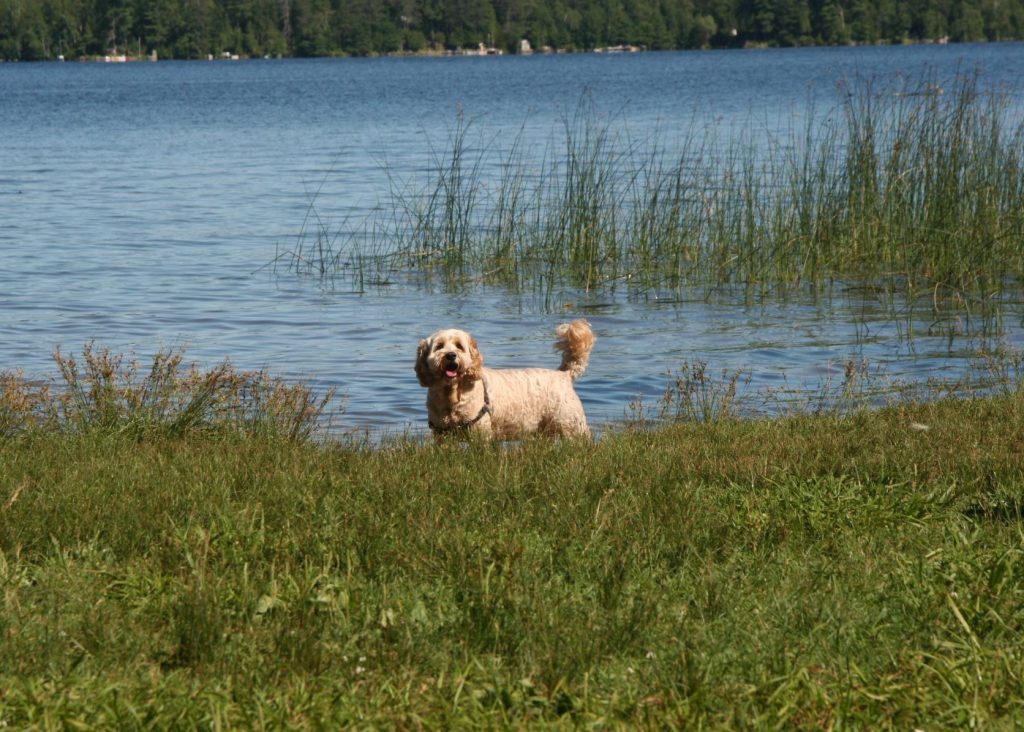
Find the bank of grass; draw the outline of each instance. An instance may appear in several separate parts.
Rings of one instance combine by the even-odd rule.
[[[237,370],[227,360],[207,370],[186,362],[184,348],[169,348],[158,351],[147,364],[133,354],[116,353],[88,342],[80,354],[66,354],[57,349],[53,355],[61,379],[54,381],[29,381],[19,372],[0,372],[0,438],[32,431],[57,432],[82,432],[97,431],[137,438],[178,437],[200,432],[235,432],[248,435],[263,434],[296,441],[307,440],[337,413],[334,390],[318,395],[302,384],[291,384],[264,371]]]
[[[0,723],[12,728],[203,728],[718,727],[960,729],[972,726],[1014,726],[1024,713],[1024,391],[1009,389],[998,397],[899,405],[877,411],[752,421],[726,419],[607,434],[597,443],[537,440],[509,446],[392,440],[371,450],[243,429],[125,430],[94,422],[68,429],[50,421],[9,430],[0,443]]]

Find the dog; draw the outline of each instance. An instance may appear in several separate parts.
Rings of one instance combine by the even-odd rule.
[[[428,390],[426,403],[430,429],[438,437],[452,434],[473,435],[497,439],[514,439],[533,434],[589,437],[590,433],[582,404],[572,384],[586,369],[596,338],[588,322],[579,319],[558,326],[555,331],[557,337],[554,348],[562,353],[560,369],[532,368],[495,369],[484,367],[483,358],[475,340],[468,332],[456,329],[440,330],[419,342],[415,371],[420,384]]]

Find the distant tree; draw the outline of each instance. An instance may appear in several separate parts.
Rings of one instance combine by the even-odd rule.
[[[949,25],[947,15],[934,8],[926,8],[918,18],[916,37],[923,40],[934,40],[949,36]]]
[[[417,53],[425,50],[428,44],[426,36],[419,29],[406,29],[402,35],[402,45],[404,50],[414,53]]]
[[[11,60],[42,60],[49,56],[48,42],[49,35],[46,20],[41,5],[32,2],[27,3],[16,0],[7,0],[0,5],[0,57]]]
[[[877,0],[876,19],[877,27],[880,38],[896,43],[903,42],[909,38],[910,22],[907,12],[907,3],[895,0]]]
[[[600,45],[620,45],[637,43],[638,35],[635,25],[635,18],[629,13],[621,0],[609,0],[605,7],[604,18],[604,26],[600,31],[600,36],[603,40]]]
[[[968,0],[960,0],[955,7],[951,27],[951,34],[954,40],[964,42],[985,40],[984,23],[981,11]]]
[[[582,49],[620,43],[641,44],[653,49],[728,46],[748,41],[778,45],[898,42],[947,37],[957,41],[1020,39],[1024,34],[1024,0],[0,0],[0,58],[28,60],[109,53],[112,48],[141,53],[156,50],[160,57],[194,58],[222,52],[307,56],[346,53],[361,55],[490,44],[515,52],[524,37],[535,47]]]
[[[346,2],[338,5],[334,15],[337,25],[339,49],[347,53],[363,56],[374,53],[372,12],[367,2]]]
[[[749,6],[740,8],[748,18],[744,28],[748,36],[760,41],[770,40],[775,35],[776,11],[777,0],[748,0]]]
[[[706,48],[710,46],[712,40],[719,31],[719,27],[712,15],[697,15],[694,20],[691,47],[702,48]]]
[[[492,42],[497,24],[492,4],[489,0],[447,0],[442,17],[442,22],[447,40],[446,45],[451,48],[462,47],[473,47],[480,43]]]
[[[664,12],[660,0],[645,0],[638,8],[638,17],[637,24],[644,36],[644,45],[653,50],[671,49],[675,47],[674,34],[670,31],[667,16]]]
[[[812,42],[811,36],[812,30],[810,9],[806,0],[778,0],[776,7],[776,41],[782,46],[807,45]]]
[[[48,39],[48,57],[54,58],[60,55],[70,58],[78,57],[83,52],[84,44],[82,23],[80,19],[85,15],[82,0],[45,0],[42,4],[42,10],[47,27]]]
[[[711,36],[717,35],[727,37],[731,37],[733,30],[739,32],[740,28],[748,26],[745,20],[741,20],[738,4],[738,0],[697,0],[695,11],[695,19],[701,27],[699,31],[702,35],[712,24],[715,28]],[[710,24],[707,20],[708,16],[713,20]],[[702,22],[699,17],[705,17]]]
[[[106,31],[105,47],[111,50],[119,49],[123,52],[128,49],[133,33],[135,22],[135,13],[131,3],[124,0],[111,0],[107,4],[103,16],[103,26]]]
[[[337,50],[332,42],[332,10],[329,0],[294,0],[292,21],[293,53],[299,56],[326,56]]]
[[[581,21],[578,33],[576,35],[576,39],[580,47],[590,49],[607,45],[605,31],[608,26],[606,8],[596,2],[581,11]]]
[[[1024,1],[1020,0],[1015,0],[1012,2],[1007,2],[1006,17],[1008,24],[1003,33],[997,37],[1000,40],[1020,39],[1024,37]]]
[[[852,40],[864,43],[876,43],[879,39],[878,18],[877,7],[872,0],[853,0],[849,11],[851,36]]]
[[[143,35],[146,39],[148,49],[157,51],[160,57],[171,56],[176,34],[176,26],[180,24],[180,4],[169,0],[153,0],[144,6],[140,21]]]
[[[694,5],[693,0],[678,0],[674,3],[670,0],[660,0],[659,11],[665,22],[665,31],[670,41],[668,47],[683,48],[694,48],[693,38],[694,20]]]
[[[180,32],[176,34],[175,43],[172,53],[176,58],[201,58],[214,51],[211,40],[214,27],[216,9],[212,0],[184,0]]]
[[[817,18],[818,38],[824,43],[830,45],[847,44],[850,40],[850,32],[845,20],[845,14],[840,4],[831,0],[827,0],[818,8]]]

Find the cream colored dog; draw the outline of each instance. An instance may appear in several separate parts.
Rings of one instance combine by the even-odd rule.
[[[580,319],[557,327],[555,348],[563,353],[559,370],[539,368],[493,369],[485,368],[475,340],[468,332],[455,329],[440,330],[420,342],[415,369],[420,384],[428,389],[427,406],[429,425],[436,435],[451,433],[470,433],[501,439],[511,439],[534,433],[580,436],[590,435],[581,401],[573,388],[573,381],[585,371],[596,337],[587,321]]]

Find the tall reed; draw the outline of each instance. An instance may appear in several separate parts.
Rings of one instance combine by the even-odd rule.
[[[715,133],[691,129],[655,140],[633,141],[618,120],[605,120],[585,101],[563,121],[563,141],[538,152],[527,148],[522,133],[504,147],[498,142],[471,144],[472,121],[459,114],[447,152],[432,151],[427,179],[392,186],[390,203],[372,223],[374,251],[339,261],[320,251],[315,260],[338,272],[355,267],[394,268],[416,278],[440,277],[448,288],[489,282],[520,291],[556,284],[590,290],[622,286],[632,293],[672,291],[687,287],[822,288],[837,280],[873,284],[939,310],[951,306],[989,319],[1005,291],[1020,287],[1024,262],[1024,124],[1010,115],[1006,96],[981,89],[977,75],[964,74],[941,87],[934,78],[888,86],[873,81],[849,84],[832,114],[811,114],[804,128],[762,141],[720,141]],[[320,231],[318,244],[334,240]]]

